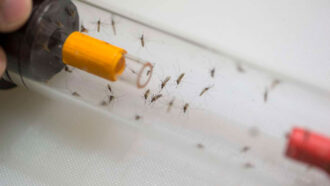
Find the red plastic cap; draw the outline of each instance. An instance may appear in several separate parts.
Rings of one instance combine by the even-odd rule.
[[[294,128],[291,133],[289,137],[288,142],[286,154],[289,157],[302,162],[318,167],[325,170],[330,175],[330,138],[321,135],[304,129],[298,128]]]

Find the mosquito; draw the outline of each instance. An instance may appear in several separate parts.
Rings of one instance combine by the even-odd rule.
[[[168,104],[167,112],[170,112],[172,107],[173,107],[175,99],[174,97]]]
[[[280,80],[276,79],[274,80],[273,80],[271,85],[270,88],[273,89],[279,84],[281,83]]]
[[[108,103],[110,104],[115,98],[115,96],[111,95],[109,96],[108,97]]]
[[[135,115],[135,120],[137,121],[141,119],[142,117],[139,115]]]
[[[247,169],[252,168],[255,166],[251,163],[249,162],[246,163],[242,166]]]
[[[64,68],[65,71],[71,73],[72,73],[72,69],[71,71],[67,65],[65,65]]]
[[[146,76],[149,76],[151,72],[151,70],[148,70],[146,74]]]
[[[111,84],[107,84],[107,88],[110,92],[111,93],[112,93],[112,89],[110,85]]]
[[[109,104],[107,102],[103,100],[101,103],[101,106],[107,106]]]
[[[181,75],[177,78],[176,82],[178,86],[179,85],[184,77],[185,75],[185,73],[184,73],[180,74]]]
[[[56,21],[57,26],[61,28],[65,27],[64,26],[62,22],[60,21]]]
[[[144,47],[145,45],[144,34],[142,34],[140,38],[141,46]]]
[[[202,149],[204,149],[204,145],[200,143],[198,145],[197,143],[197,148]]]
[[[213,79],[215,75],[215,70],[217,69],[213,68],[210,70],[210,74]]]
[[[65,9],[68,14],[72,17],[75,18],[76,13],[75,12],[73,9],[68,7],[68,8]]]
[[[244,146],[241,150],[242,153],[246,152],[250,150],[250,147],[248,146]]]
[[[76,97],[80,97],[80,94],[77,92],[73,92],[72,95]]]
[[[267,102],[268,98],[268,89],[266,87],[264,94],[264,102]]]
[[[101,22],[100,18],[97,22],[97,32],[100,32],[101,26]]]
[[[169,76],[165,78],[166,79],[162,81],[161,85],[161,89],[163,89],[170,80],[172,78]]]
[[[214,86],[210,86],[205,88],[201,91],[201,92],[199,96],[200,96],[204,95],[207,91],[213,87]]]
[[[111,17],[111,21],[112,29],[115,36],[117,32],[116,31],[116,23],[114,19],[112,18]]]
[[[237,71],[241,73],[244,73],[245,71],[243,67],[239,64],[237,64]]]
[[[106,99],[105,101],[104,99],[101,103],[102,106],[106,106],[110,104],[111,104],[111,102],[116,98],[114,97],[116,96],[111,95],[107,96],[108,98],[107,102]]]
[[[88,33],[89,32],[87,28],[83,25],[81,25],[80,33],[81,32]]]
[[[156,101],[162,97],[164,95],[160,94],[157,94],[159,95],[154,95],[151,100],[151,104],[152,103]]]
[[[186,113],[189,107],[189,105],[190,104],[186,103],[183,108],[184,113]]]
[[[144,99],[147,100],[150,94],[150,89],[146,90],[146,92],[144,94]]]
[[[50,51],[49,47],[48,47],[47,43],[44,43],[42,46],[42,47],[45,51],[49,53]]]

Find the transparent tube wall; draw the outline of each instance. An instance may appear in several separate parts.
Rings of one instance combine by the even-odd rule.
[[[328,181],[316,170],[306,170],[306,167],[291,162],[284,157],[285,141],[285,135],[294,125],[305,126],[310,126],[314,129],[322,131],[330,131],[329,123],[330,119],[329,109],[330,101],[326,95],[303,85],[297,85],[295,81],[257,70],[246,66],[244,62],[200,47],[174,36],[128,19],[113,13],[79,1],[74,1],[79,11],[82,32],[125,49],[131,55],[149,62],[153,65],[153,72],[151,80],[146,88],[140,89],[133,85],[140,68],[133,65],[128,66],[123,77],[116,82],[110,82],[74,68],[69,67],[58,74],[46,84],[42,84],[26,80],[27,87],[33,90],[40,91],[40,87],[47,87],[48,90],[69,96],[82,101],[123,119],[133,125],[147,128],[152,126],[178,136],[186,142],[177,141],[197,155],[208,160],[210,164],[209,174],[225,178],[221,183],[229,185],[239,185],[243,182],[247,185],[308,185],[312,182],[319,186]],[[173,145],[174,138],[170,140],[164,137],[163,141],[168,141],[169,145]],[[141,72],[148,77],[149,70]],[[216,174],[212,171],[222,174]]]

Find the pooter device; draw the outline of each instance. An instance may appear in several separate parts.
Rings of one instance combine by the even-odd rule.
[[[29,20],[21,29],[16,32],[8,34],[0,35],[1,43],[7,53],[8,61],[8,70],[15,72],[25,77],[44,82],[50,79],[59,72],[67,65],[73,66],[91,73],[111,81],[115,81],[120,74],[125,70],[126,64],[126,57],[142,65],[141,71],[148,65],[152,70],[152,66],[148,63],[128,55],[124,49],[120,48],[78,32],[79,26],[79,16],[75,5],[69,0],[34,0],[33,12]],[[321,168],[330,174],[330,151],[329,149],[330,139],[309,131],[302,129],[294,129],[289,137],[286,155],[289,157]],[[14,85],[8,83],[2,82],[2,87],[9,87]],[[142,84],[137,80],[138,87],[142,87],[147,84]]]
[[[37,81],[46,82],[63,69],[67,65],[75,67],[111,81],[116,81],[118,76],[125,70],[125,58],[129,58],[141,65],[141,73],[147,67],[152,73],[152,65],[149,63],[131,56],[123,49],[81,33],[79,31],[79,15],[76,6],[69,0],[34,0],[32,13],[26,24],[19,30],[13,33],[5,34],[0,35],[0,41],[7,55],[7,70],[18,73],[22,77],[26,77]],[[150,81],[151,74],[143,84],[138,77],[137,81],[137,88],[143,88]],[[0,83],[0,87],[5,88],[9,88],[15,85],[8,82],[9,76],[6,83],[5,79]]]

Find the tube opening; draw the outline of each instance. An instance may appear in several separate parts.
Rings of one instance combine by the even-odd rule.
[[[146,87],[150,81],[152,77],[153,69],[153,65],[149,62],[147,61],[131,55],[129,54],[125,54],[126,62],[126,69],[121,77],[121,79],[122,79],[131,84],[135,84],[136,87],[140,89]]]
[[[125,65],[126,67],[125,63],[125,59],[122,55],[121,57],[118,61],[118,62],[115,67],[115,74],[119,75],[122,74],[122,73],[125,69]]]

